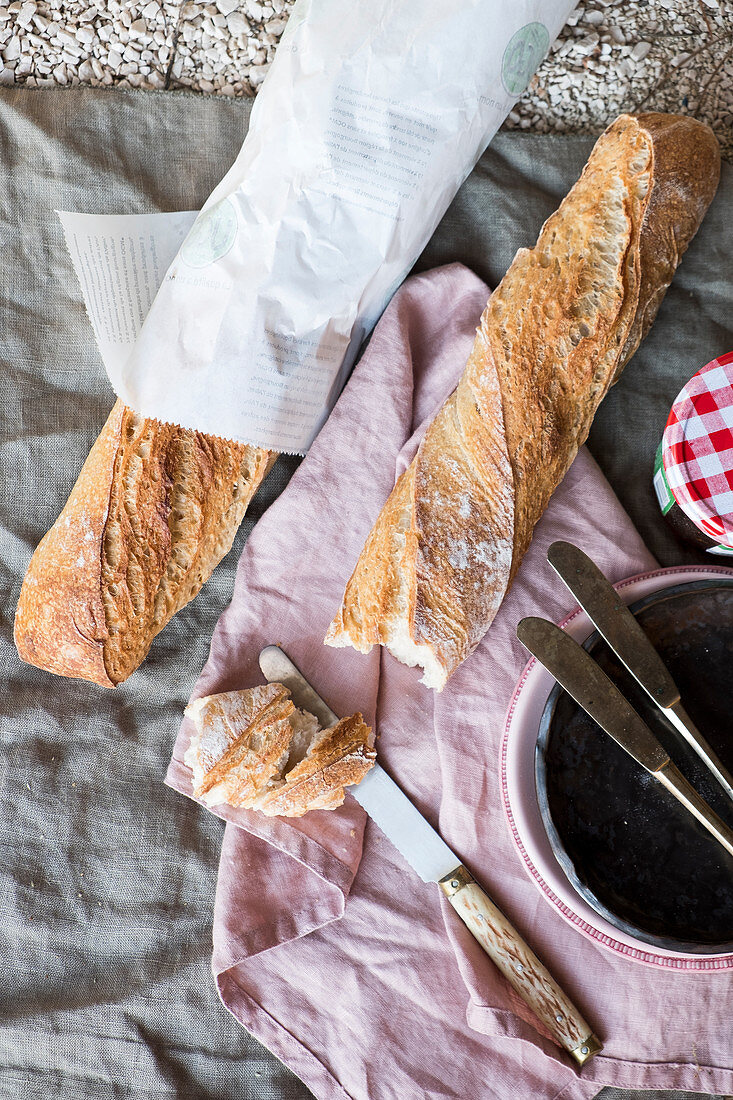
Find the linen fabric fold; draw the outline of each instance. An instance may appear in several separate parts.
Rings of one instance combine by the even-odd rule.
[[[220,863],[215,910],[213,968],[221,999],[234,1016],[297,1073],[318,1097],[385,1098],[423,1096],[590,1098],[604,1085],[720,1092],[733,1090],[733,1054],[717,1022],[730,1006],[730,980],[725,973],[666,972],[618,956],[582,936],[547,905],[522,868],[505,820],[500,791],[499,756],[504,714],[527,657],[513,633],[521,616],[536,613],[559,621],[571,608],[570,598],[544,559],[550,542],[564,537],[584,548],[612,581],[655,567],[652,558],[589,453],[582,449],[541,521],[514,584],[487,635],[438,696],[419,684],[419,675],[376,647],[368,655],[323,647],[323,637],[368,533],[398,475],[410,461],[425,426],[459,379],[489,290],[468,268],[454,264],[408,279],[384,315],[325,427],[287,488],[257,524],[240,558],[232,602],[220,619],[194,696],[262,683],[256,657],[264,645],[279,642],[338,714],[360,711],[376,729],[379,760],[516,925],[599,1034],[606,1048],[579,1074],[492,965],[435,886],[415,875],[351,797],[334,812],[316,811],[294,821],[264,819],[249,811],[218,808],[227,823]],[[182,761],[192,730],[182,722],[166,782],[190,796],[190,774]]]

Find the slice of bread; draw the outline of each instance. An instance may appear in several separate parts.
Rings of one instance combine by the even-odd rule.
[[[196,727],[183,761],[192,769],[194,795],[209,806],[227,805],[258,810],[270,816],[298,817],[312,809],[334,809],[344,802],[346,787],[361,781],[376,761],[372,732],[358,713],[323,731],[313,715],[295,708],[285,686],[273,683],[263,686],[202,697],[189,704],[184,713]]]

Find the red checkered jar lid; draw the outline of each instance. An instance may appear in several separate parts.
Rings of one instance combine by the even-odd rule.
[[[714,360],[696,373],[679,394],[672,407],[662,439],[662,463],[669,487],[679,506],[698,528],[722,545],[733,548],[733,351]]]

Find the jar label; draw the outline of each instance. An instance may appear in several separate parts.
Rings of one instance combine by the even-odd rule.
[[[656,495],[663,515],[666,515],[670,510],[675,502],[667,481],[663,466],[662,455],[662,443],[660,442],[655,458],[654,475],[653,482]]]

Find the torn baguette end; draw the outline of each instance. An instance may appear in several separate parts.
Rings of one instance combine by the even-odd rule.
[[[357,635],[353,635],[343,620],[343,616],[339,614],[330,625],[323,643],[333,648],[344,648],[351,647],[364,654],[371,652],[374,643],[366,642]]]
[[[429,688],[439,692],[445,687],[448,677],[448,671],[440,661],[431,646],[426,643],[416,643],[410,635],[408,625],[399,622],[391,632],[385,646],[389,653],[399,662],[409,667],[419,667],[423,672],[420,682]]]
[[[428,687],[439,692],[444,688],[448,678],[448,672],[435,653],[431,646],[425,643],[418,643],[412,638],[406,618],[402,615],[393,617],[384,624],[384,632],[380,642],[397,661],[409,667],[419,667],[424,673],[420,681]],[[373,648],[373,643],[367,643],[357,634],[352,633],[344,621],[341,611],[331,624],[323,642],[333,648],[345,648],[350,647],[361,653],[369,653]]]

